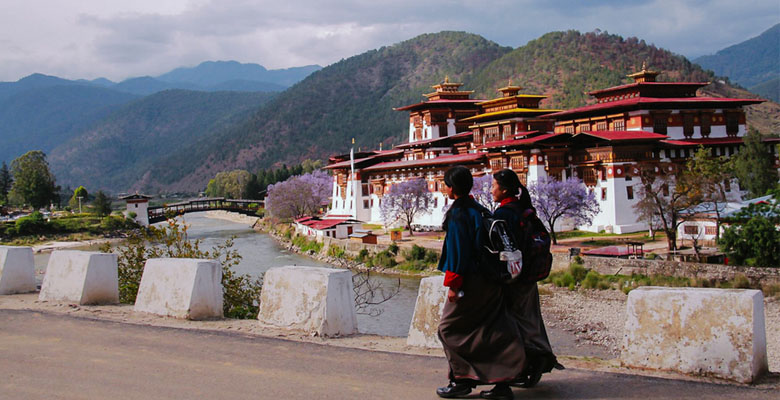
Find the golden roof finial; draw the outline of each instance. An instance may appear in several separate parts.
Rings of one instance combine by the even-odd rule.
[[[643,61],[642,65],[642,69],[640,70],[645,71],[647,70],[646,65],[646,61],[647,60]]]
[[[508,80],[508,86],[511,87],[512,85],[512,81],[511,76]]]
[[[448,75],[445,75],[445,78],[444,83],[449,83],[449,79]]]
[[[355,140],[353,136],[352,141],[353,146],[355,144]]]

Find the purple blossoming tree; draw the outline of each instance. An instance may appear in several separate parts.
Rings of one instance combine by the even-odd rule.
[[[392,185],[389,191],[383,196],[380,208],[381,217],[386,225],[390,225],[400,220],[405,227],[409,230],[409,234],[413,235],[411,225],[415,217],[429,213],[433,205],[433,196],[428,189],[428,185],[424,179],[416,179]]]
[[[266,208],[272,216],[282,219],[298,218],[307,214],[315,214],[329,198],[332,188],[332,177],[322,171],[318,170],[311,173],[292,177],[284,181],[268,186],[266,201]]]
[[[492,175],[487,174],[480,177],[474,178],[472,189],[470,193],[474,198],[478,202],[492,212],[496,211],[498,204],[493,201],[491,190],[493,179]]]
[[[577,178],[571,177],[564,181],[559,181],[552,178],[543,178],[527,187],[539,217],[545,224],[550,232],[554,244],[558,244],[554,229],[554,225],[559,218],[564,217],[573,219],[575,225],[584,225],[589,224],[600,210],[595,194],[587,190],[584,184]]]

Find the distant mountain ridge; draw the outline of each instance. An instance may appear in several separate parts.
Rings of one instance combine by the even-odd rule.
[[[308,158],[323,159],[331,155],[348,153],[351,138],[355,138],[357,147],[376,148],[381,141],[387,148],[404,140],[407,134],[408,115],[392,108],[423,101],[422,93],[431,92],[430,85],[441,82],[445,76],[465,84],[464,89],[475,89],[474,98],[492,98],[497,96],[496,89],[506,85],[509,78],[525,88],[524,93],[548,95],[543,107],[560,108],[573,107],[593,102],[586,92],[630,82],[626,74],[638,71],[645,60],[652,69],[664,71],[659,80],[715,82],[704,89],[709,96],[757,97],[745,91],[717,82],[714,75],[681,56],[648,44],[637,38],[626,38],[606,33],[551,32],[516,49],[503,47],[480,36],[462,32],[444,32],[425,35],[348,58],[316,72],[275,98],[245,121],[199,140],[161,160],[150,172],[149,178],[137,184],[134,189],[154,191],[199,191],[216,172],[240,168],[252,171],[282,164],[292,165]],[[747,108],[749,122],[764,132],[776,132],[780,126],[780,106],[774,102]]]
[[[714,71],[716,75],[728,77],[731,81],[739,84],[761,95],[766,96],[775,101],[780,101],[780,22],[758,36],[719,51],[713,55],[703,56],[693,60],[703,67]]]
[[[157,77],[158,80],[171,83],[180,82],[192,83],[204,87],[210,87],[217,86],[229,81],[245,81],[262,82],[277,85],[284,88],[291,86],[322,67],[318,65],[312,65],[283,69],[269,70],[258,64],[244,64],[234,61],[208,61],[191,68],[178,68]]]
[[[392,108],[422,101],[433,85],[447,77],[464,83],[464,90],[476,90],[472,98],[493,98],[509,79],[525,88],[522,93],[547,95],[541,106],[548,108],[569,108],[593,102],[586,92],[628,82],[627,74],[637,71],[645,60],[650,68],[664,72],[658,80],[714,82],[702,90],[707,95],[722,97],[752,97],[756,95],[717,79],[716,75],[678,55],[631,37],[626,39],[605,32],[551,32],[518,48],[503,47],[478,35],[462,32],[426,34],[389,46],[356,55],[316,71],[284,91],[272,93],[224,91],[212,92],[165,88],[172,83],[153,77],[136,78],[117,84],[104,79],[89,81],[71,81],[35,74],[13,83],[0,83],[0,151],[6,144],[5,125],[15,127],[15,136],[26,150],[46,147],[54,173],[63,186],[85,185],[90,191],[100,189],[112,192],[200,192],[217,172],[241,168],[254,172],[261,168],[296,164],[307,158],[319,159],[348,152],[353,137],[359,149],[388,148],[405,140],[408,134],[408,114]],[[769,102],[747,108],[748,123],[766,133],[780,131],[780,104]],[[216,62],[177,71],[172,76],[190,76],[178,84],[201,88],[209,80],[199,80],[193,70],[205,71],[218,67],[237,67],[231,63]],[[212,87],[235,88],[258,87],[264,83],[236,77]],[[158,91],[143,97],[129,92]],[[123,84],[124,92],[113,88]]]

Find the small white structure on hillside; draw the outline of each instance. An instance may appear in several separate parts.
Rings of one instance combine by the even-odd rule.
[[[346,239],[357,229],[361,227],[362,223],[345,215],[330,215],[324,219],[317,217],[313,217],[309,216],[300,218],[294,221],[294,225],[297,232],[303,235],[310,236],[320,239],[326,237],[340,239]]]
[[[716,245],[715,240],[718,227],[718,213],[715,212],[715,205],[712,203],[702,203],[683,216],[684,222],[678,226],[677,237],[683,241],[695,241],[700,245]],[[721,221],[720,229],[722,234],[724,227],[729,225],[721,220],[732,217],[745,208],[752,204],[769,203],[773,201],[771,195],[760,197],[743,201],[734,201],[717,204]]]
[[[118,197],[121,200],[125,200],[127,204],[125,215],[129,217],[131,212],[135,214],[134,220],[142,226],[149,226],[148,213],[148,206],[149,200],[153,197],[141,194],[136,192],[135,194]]]

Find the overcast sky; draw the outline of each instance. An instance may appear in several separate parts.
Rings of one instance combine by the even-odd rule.
[[[207,60],[233,60],[278,68],[315,64],[326,65],[371,49],[400,42],[423,33],[454,30],[476,33],[505,46],[517,47],[550,31],[573,29],[586,32],[598,29],[626,37],[633,36],[691,58],[708,54],[758,35],[780,21],[780,0],[640,0],[497,0],[477,1],[455,0],[286,0],[276,1],[254,0],[0,0],[0,81],[14,81],[35,72],[72,79],[105,77],[117,81],[136,76],[158,75],[180,66],[193,66]]]

